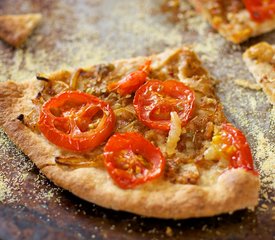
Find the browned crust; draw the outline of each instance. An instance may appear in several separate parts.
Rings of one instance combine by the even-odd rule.
[[[58,155],[59,150],[38,133],[33,132],[22,124],[16,117],[20,114],[29,111],[30,105],[30,99],[34,97],[41,86],[38,81],[31,81],[23,83],[16,83],[12,82],[0,83],[0,124],[9,136],[38,167],[51,180],[57,185],[62,187],[70,191],[76,195],[86,200],[111,209],[127,211],[150,217],[182,219],[193,217],[213,216],[222,213],[232,212],[236,210],[255,206],[258,201],[259,177],[242,169],[235,169],[229,170],[222,174],[213,186],[203,186],[175,184],[159,179],[154,181],[140,186],[134,189],[125,190],[121,189],[115,185],[105,170],[97,168],[62,168],[55,164],[54,158]]]
[[[42,18],[42,14],[25,14],[23,15],[6,15],[0,16],[0,38],[9,44],[15,47],[20,47],[27,39],[40,22]]]
[[[249,70],[253,75],[256,80],[261,86],[269,101],[269,102],[275,106],[275,69],[274,64],[270,63],[272,62],[262,61],[257,58],[252,58],[249,53],[249,52],[254,50],[255,47],[260,47],[262,46],[260,45],[264,43],[259,43],[255,45],[246,50],[244,54],[243,55],[243,59],[247,66]],[[275,53],[275,45],[269,47],[273,47]],[[275,55],[274,53],[273,58],[274,59],[275,59]]]
[[[245,9],[236,14],[231,14],[235,16],[231,19],[229,23],[218,23],[217,19],[213,18],[208,10],[204,4],[207,4],[205,0],[188,0],[209,22],[218,32],[228,40],[234,43],[238,44],[243,42],[252,37],[257,36],[275,29],[275,18],[259,23],[252,20],[248,11]]]

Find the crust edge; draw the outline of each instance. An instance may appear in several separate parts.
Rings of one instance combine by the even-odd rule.
[[[262,42],[252,46],[249,48],[244,52],[242,57],[249,71],[253,76],[255,78],[256,82],[260,84],[264,92],[267,97],[269,102],[274,106],[275,106],[275,81],[274,76],[275,78],[274,67],[269,63],[264,61],[260,61],[256,58],[254,59],[249,56],[249,52],[255,47],[265,42]],[[275,53],[275,45],[269,45],[273,47]]]

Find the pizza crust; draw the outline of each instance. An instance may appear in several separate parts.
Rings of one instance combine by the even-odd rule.
[[[41,22],[42,16],[41,14],[24,14],[22,15],[6,15],[0,16],[0,38],[6,42],[7,43],[15,47],[20,47],[27,39],[32,33],[33,31],[38,25]]]
[[[65,172],[56,166],[47,166],[41,171],[57,185],[69,190],[76,195],[86,200],[111,209],[127,211],[149,217],[166,218],[181,219],[195,217],[213,216],[218,214],[232,212],[236,210],[256,206],[258,199],[258,195],[255,190],[259,188],[259,182],[257,176],[240,169],[231,170],[222,175],[214,186],[205,187],[190,185],[173,184],[159,180],[152,183],[148,183],[141,187],[129,190],[124,190],[119,188],[113,184],[110,178],[105,172],[94,169],[77,169],[69,173]]]
[[[274,45],[272,46],[267,43],[262,42],[253,46],[246,50],[246,51],[243,55],[243,59],[247,66],[249,70],[253,75],[257,82],[261,85],[264,92],[268,98],[269,102],[274,105],[275,105],[275,47]],[[272,59],[272,55],[270,61],[267,61],[267,59],[261,59],[263,55],[264,54],[260,52],[262,51],[266,51],[265,47],[268,47],[273,48],[273,61]],[[255,55],[256,51],[259,51],[258,57],[257,55]],[[253,56],[249,53],[254,52],[255,57]]]
[[[41,82],[37,81],[29,81],[22,83],[16,83],[12,82],[0,83],[0,124],[8,135],[17,145],[36,165],[46,176],[57,185],[88,201],[92,202],[104,207],[119,210],[126,211],[149,217],[181,219],[195,217],[203,217],[232,212],[239,209],[250,208],[254,207],[258,203],[259,180],[258,176],[250,172],[243,169],[233,169],[225,171],[218,179],[214,185],[208,186],[202,186],[187,184],[173,184],[161,178],[128,190],[121,189],[115,185],[105,169],[97,168],[69,168],[55,164],[55,157],[59,156],[59,149],[49,142],[39,133],[33,132],[22,123],[17,117],[22,113],[26,113],[31,110],[31,101],[42,87]]]
[[[244,9],[239,12],[235,14],[231,13],[227,15],[229,23],[225,23],[214,17],[210,13],[206,6],[209,2],[205,0],[189,0],[190,3],[201,13],[218,32],[224,37],[228,40],[236,44],[242,43],[252,37],[254,37],[273,30],[275,29],[275,17],[259,23],[252,20],[248,11]]]

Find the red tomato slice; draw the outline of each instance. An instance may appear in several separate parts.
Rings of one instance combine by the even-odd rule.
[[[186,125],[193,111],[194,105],[195,95],[193,91],[188,87],[182,83],[178,81],[174,80],[167,80],[163,82],[156,80],[152,80],[147,82],[139,88],[136,92],[133,103],[134,103],[135,110],[140,121],[150,128],[164,130],[169,132],[170,126],[170,113],[173,111],[177,112],[182,122],[182,126]]]
[[[228,123],[222,125],[221,135],[222,151],[223,152],[229,157],[230,165],[231,168],[243,168],[249,170],[254,170],[253,164],[253,160],[250,148],[248,143],[243,133],[239,130],[230,124]]]
[[[244,4],[245,4],[246,8],[250,13],[252,19],[256,21],[261,22],[271,18],[275,17],[275,0],[243,0]]]
[[[115,116],[110,106],[105,102],[92,95],[76,91],[67,91],[56,96],[48,100],[43,106],[40,114],[40,118],[38,124],[40,130],[49,141],[62,148],[74,151],[86,151],[94,149],[110,136],[115,126]]]
[[[150,71],[150,68],[151,60],[147,60],[137,71],[131,73],[121,80],[117,82],[112,82],[108,84],[108,91],[116,91],[122,96],[126,96],[124,95],[130,94],[134,92],[145,82]]]
[[[108,172],[112,178],[118,186],[125,189],[132,188],[138,185],[149,181],[158,177],[163,173],[165,165],[165,159],[162,154],[160,150],[138,133],[131,133],[117,133],[112,136],[108,141],[104,149],[105,163]]]

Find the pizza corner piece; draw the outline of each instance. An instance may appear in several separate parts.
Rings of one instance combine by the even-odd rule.
[[[37,14],[33,14],[11,15],[1,15],[0,18],[0,39],[1,39],[10,45],[17,48],[21,46],[25,43],[27,39],[32,33],[37,26],[38,26],[42,19],[42,15],[39,13],[35,13]]]
[[[188,0],[210,23],[218,32],[228,40],[234,43],[238,44],[243,42],[252,37],[271,31],[275,29],[275,1],[273,0],[262,1],[258,0],[226,0],[222,1],[218,0]]]
[[[261,42],[254,45],[247,49],[243,55],[243,59],[247,66],[249,70],[262,88],[268,99],[271,104],[275,105],[275,45],[272,45],[266,42]]]
[[[116,61],[70,71],[64,70],[50,74],[40,73],[34,79],[20,83],[12,82],[0,83],[0,125],[9,136],[50,180],[81,198],[107,208],[125,211],[149,217],[180,219],[211,216],[256,206],[258,202],[259,176],[254,167],[251,150],[243,133],[227,121],[220,102],[216,95],[213,80],[202,65],[195,52],[189,46],[176,49],[172,49],[156,55]]]

